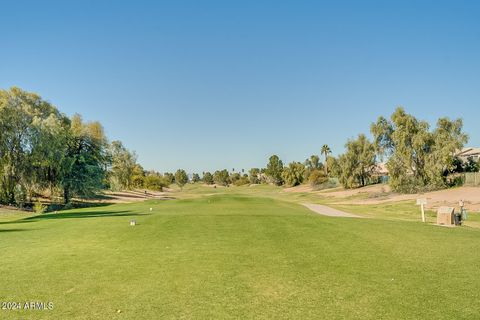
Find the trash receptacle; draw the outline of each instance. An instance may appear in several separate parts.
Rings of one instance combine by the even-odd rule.
[[[456,226],[457,226],[461,225],[462,221],[462,215],[460,214],[454,214],[454,222]]]

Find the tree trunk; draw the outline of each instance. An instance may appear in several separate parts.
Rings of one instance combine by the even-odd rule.
[[[327,177],[328,175],[328,170],[327,157],[327,153],[325,153],[325,173]]]
[[[64,203],[67,204],[70,202],[70,195],[69,188],[67,185],[64,189]]]

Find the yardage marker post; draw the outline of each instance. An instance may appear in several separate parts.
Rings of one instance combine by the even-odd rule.
[[[421,207],[422,222],[426,222],[424,206],[427,204],[427,199],[425,198],[419,198],[421,199],[417,199],[417,205],[420,205]]]

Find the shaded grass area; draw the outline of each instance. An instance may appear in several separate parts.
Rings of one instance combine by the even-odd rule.
[[[226,194],[222,191],[214,195],[171,201],[157,201],[73,210],[58,214],[24,217],[0,225],[0,249],[2,261],[0,265],[0,301],[53,301],[55,306],[53,311],[0,311],[0,319],[326,319],[474,319],[480,317],[480,239],[480,229],[440,228],[413,222],[372,219],[336,219],[313,214],[296,203],[248,194]],[[130,227],[129,220],[137,219],[138,226]]]

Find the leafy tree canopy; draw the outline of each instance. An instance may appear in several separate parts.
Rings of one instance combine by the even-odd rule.
[[[184,169],[178,169],[175,174],[175,182],[181,189],[188,181],[188,176]]]
[[[279,158],[277,155],[272,155],[269,159],[265,172],[267,176],[273,184],[278,185],[282,185],[283,181],[282,177],[283,169],[283,163]]]
[[[427,122],[416,119],[413,115],[407,114],[403,108],[397,108],[390,120],[380,117],[371,127],[371,131],[374,137],[374,145],[379,156],[387,159],[387,166],[390,176],[390,184],[393,190],[401,192],[415,192],[421,190],[434,189],[446,186],[446,173],[454,169],[455,165],[454,158],[457,151],[461,149],[468,140],[468,136],[462,132],[463,124],[462,119],[451,120],[447,118],[440,118],[435,129],[431,131]]]

